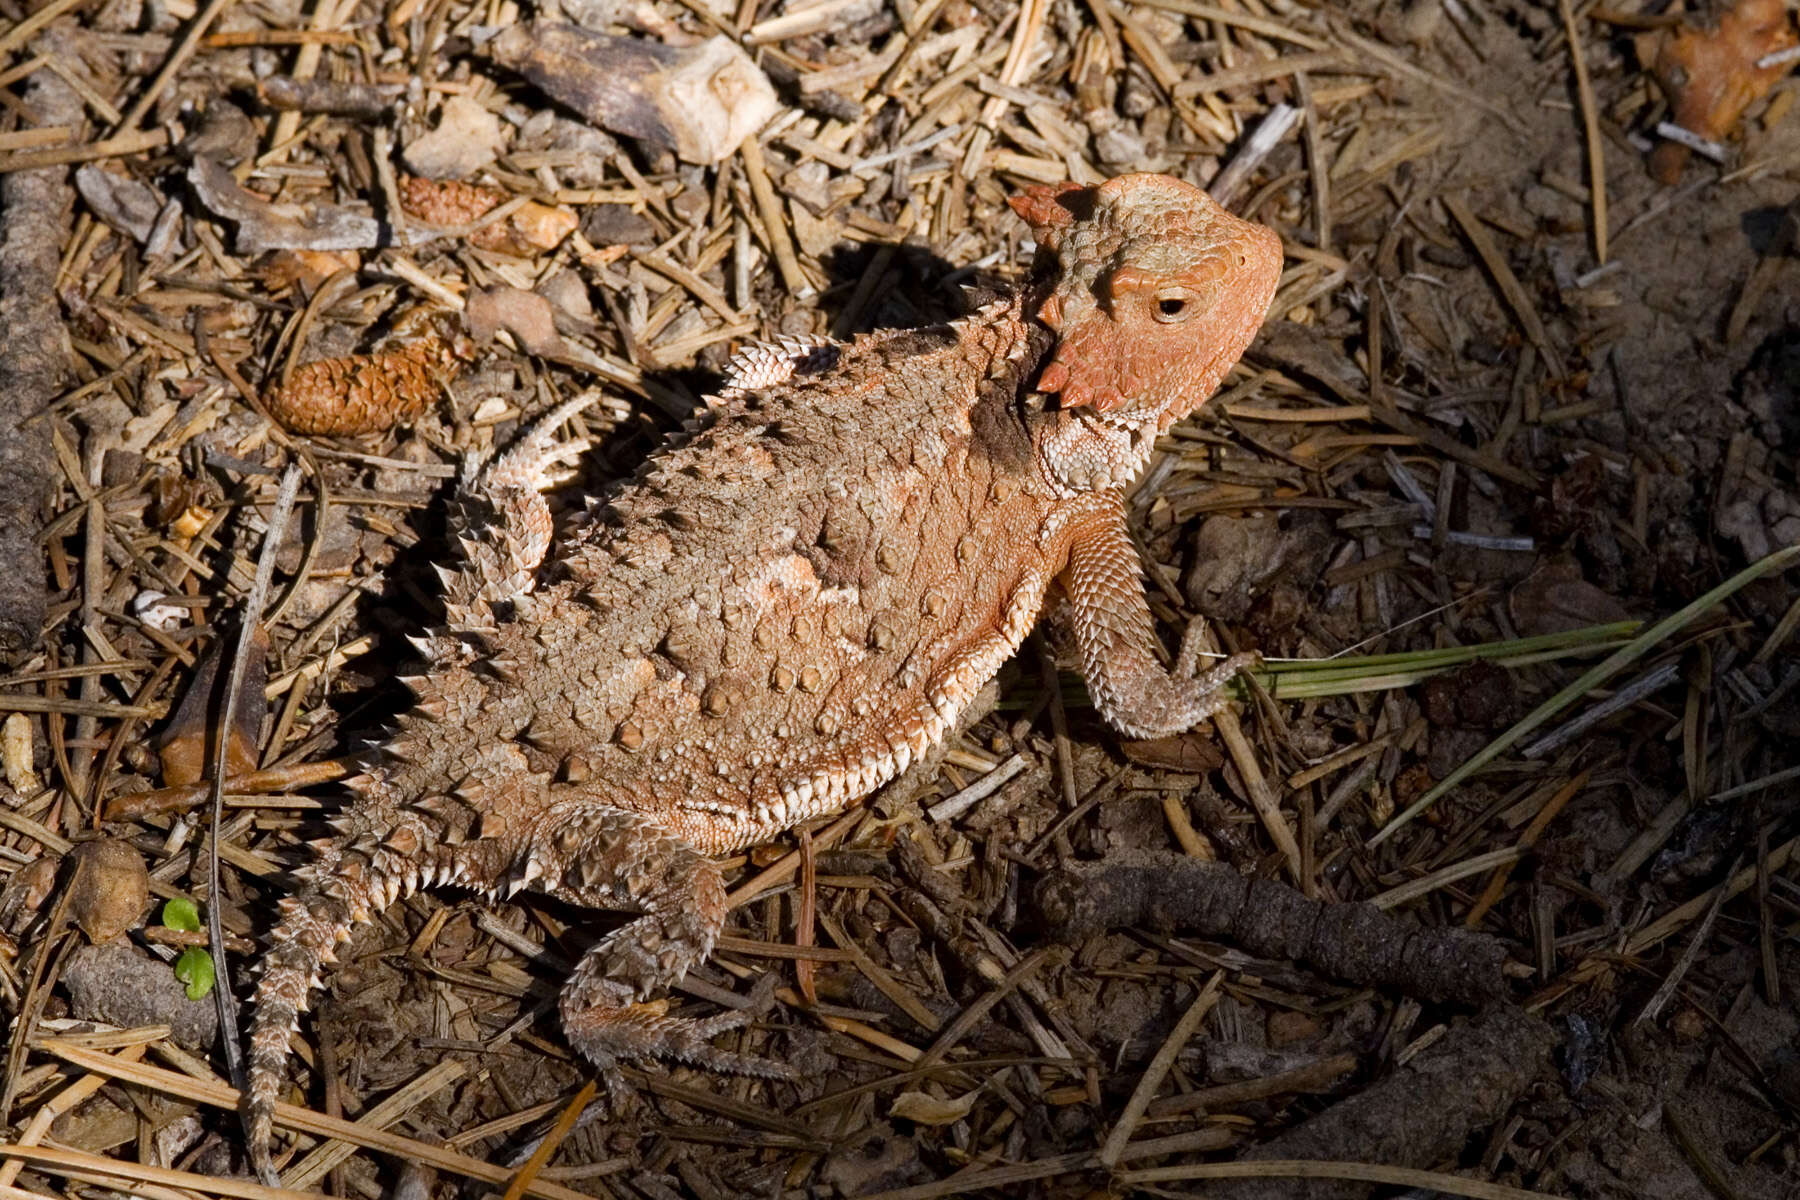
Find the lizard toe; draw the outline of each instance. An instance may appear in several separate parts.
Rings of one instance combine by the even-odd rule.
[[[760,1014],[756,1007],[732,1010],[708,1018],[677,1018],[666,1016],[666,1001],[612,1007],[592,1006],[576,1012],[564,1011],[564,1031],[572,1046],[607,1072],[616,1073],[617,1062],[644,1059],[673,1060],[719,1072],[769,1078],[793,1078],[793,1072],[781,1063],[712,1046],[713,1037],[747,1025]]]

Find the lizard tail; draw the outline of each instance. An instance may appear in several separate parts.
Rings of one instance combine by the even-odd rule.
[[[413,811],[400,815],[380,839],[364,832],[345,846],[323,843],[319,861],[304,870],[309,886],[280,902],[281,919],[272,933],[257,987],[249,1040],[248,1073],[243,1113],[250,1164],[266,1185],[280,1185],[270,1154],[275,1106],[284,1079],[289,1040],[325,967],[334,964],[336,947],[349,939],[351,931],[400,899],[451,874],[428,815]]]
[[[369,896],[360,884],[340,877],[325,879],[303,892],[281,901],[282,919],[272,934],[263,974],[257,986],[248,1055],[248,1076],[244,1113],[248,1151],[252,1167],[266,1185],[280,1186],[270,1155],[275,1103],[285,1075],[289,1039],[324,966],[335,961],[335,946],[348,938],[353,927],[369,918]]]

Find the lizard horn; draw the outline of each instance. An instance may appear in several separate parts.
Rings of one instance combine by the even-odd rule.
[[[1022,194],[1007,198],[1009,206],[1031,226],[1036,241],[1054,250],[1059,243],[1062,232],[1074,224],[1078,214],[1091,207],[1093,189],[1069,182],[1058,186],[1033,185]]]

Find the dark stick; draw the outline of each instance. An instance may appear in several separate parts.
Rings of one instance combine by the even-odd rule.
[[[1426,928],[1361,903],[1325,903],[1312,900],[1280,882],[1245,876],[1227,865],[1178,856],[1142,856],[1126,861],[1071,865],[1046,877],[1035,892],[1039,910],[1052,935],[1074,941],[1108,929],[1143,925],[1227,939],[1253,954],[1297,961],[1348,983],[1394,989],[1427,1001],[1481,1004],[1507,995],[1502,969],[1506,956],[1505,944],[1493,937],[1456,928]]]
[[[74,197],[67,166],[10,172],[0,179],[0,327],[6,334],[0,341],[0,565],[0,660],[28,654],[37,646],[46,614],[44,555],[38,543],[52,469],[50,426],[41,415],[60,389],[69,366],[55,284]],[[23,102],[33,127],[79,126],[83,115],[81,97],[53,71],[38,71],[32,77]]]

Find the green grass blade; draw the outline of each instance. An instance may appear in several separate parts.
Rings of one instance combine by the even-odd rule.
[[[1502,658],[1544,651],[1568,649],[1585,650],[1593,648],[1594,643],[1636,634],[1643,624],[1638,621],[1621,621],[1532,637],[1427,650],[1360,656],[1348,655],[1320,660],[1270,660],[1259,669],[1259,673],[1281,674],[1355,668],[1430,668],[1458,665],[1475,660]]]
[[[1590,691],[1642,657],[1649,650],[1756,579],[1800,562],[1800,546],[1793,546],[1768,555],[1644,631],[1554,695],[1439,782],[1370,839],[1368,846],[1373,848],[1397,832],[1442,797],[1531,732],[1550,720]]]

